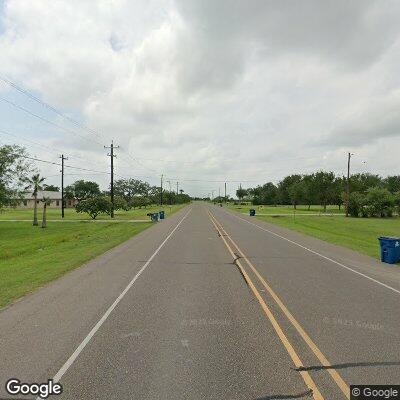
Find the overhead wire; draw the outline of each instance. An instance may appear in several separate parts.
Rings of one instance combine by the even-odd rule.
[[[39,115],[34,113],[27,109],[21,106],[14,102],[3,97],[0,97],[0,100],[5,102],[14,107],[30,115],[54,126],[64,131],[72,134],[90,142],[95,142],[100,145],[103,146],[103,144],[97,141],[92,138],[90,138],[83,136],[72,130],[64,127],[53,122]]]
[[[57,108],[45,102],[34,95],[14,82],[4,76],[0,75],[0,80],[6,83],[19,92],[50,110],[52,111],[61,117],[67,120],[76,126],[100,137],[102,137],[101,133],[98,132],[88,127],[84,124],[74,119],[58,110]]]

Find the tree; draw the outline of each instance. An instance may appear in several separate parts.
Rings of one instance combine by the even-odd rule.
[[[297,204],[299,204],[304,197],[305,186],[302,180],[299,181],[294,183],[290,186],[289,185],[288,191],[289,197],[292,203],[294,209],[296,209]]]
[[[359,217],[360,215],[364,217],[367,216],[365,207],[366,203],[366,197],[364,194],[357,192],[351,192],[349,198],[349,213],[351,217]]]
[[[50,185],[44,184],[43,186],[43,190],[47,191],[51,191],[58,192],[60,191],[60,188],[59,187],[54,185]]]
[[[394,194],[394,202],[398,216],[400,216],[400,191],[399,191]]]
[[[242,200],[247,194],[248,193],[246,189],[242,189],[241,186],[238,190],[237,188],[236,194],[240,202],[241,200],[242,202]]]
[[[50,205],[51,200],[50,199],[49,197],[43,197],[42,201],[43,203],[43,209],[42,224],[42,228],[46,228],[47,226],[47,206]]]
[[[320,171],[314,174],[315,189],[317,196],[318,201],[323,207],[324,212],[326,212],[326,207],[332,200],[334,196],[335,190],[335,176],[333,172],[328,172]]]
[[[43,190],[41,185],[45,179],[45,178],[40,176],[39,174],[35,174],[30,178],[25,178],[25,182],[27,183],[26,190],[31,189],[33,190],[34,204],[34,213],[33,224],[34,226],[38,226],[37,213],[37,202],[38,204],[37,195],[39,190]]]
[[[375,175],[370,173],[360,173],[351,175],[350,180],[350,191],[354,191],[362,193],[366,193],[369,188],[376,187],[383,187],[384,183],[382,179],[379,175]]]
[[[393,213],[393,209],[395,205],[395,199],[393,195],[386,189],[379,187],[376,187],[368,189],[366,197],[366,202],[368,215],[374,217],[391,217]]]
[[[268,182],[262,186],[262,204],[271,205],[277,205],[279,199],[278,198],[278,189],[272,182]]]
[[[272,182],[268,182],[262,186],[258,186],[252,189],[248,189],[248,194],[252,196],[252,201],[253,205],[259,205],[263,204],[268,205],[276,205],[278,200],[278,191],[276,186]]]
[[[386,188],[392,193],[400,192],[400,175],[395,175],[397,176],[389,176],[384,180]]]
[[[90,181],[79,180],[70,185],[65,188],[65,197],[71,199],[75,198],[79,202],[87,199],[96,197],[101,195],[101,192],[99,186],[96,182]]]
[[[282,204],[291,204],[291,201],[289,193],[289,188],[294,184],[300,182],[302,178],[301,175],[295,174],[294,175],[290,175],[286,177],[281,181],[278,184],[279,202]]]
[[[302,179],[302,180],[304,187],[303,191],[304,201],[308,206],[308,210],[310,210],[312,204],[316,204],[317,202],[317,194],[315,178],[315,174],[310,174],[312,175],[304,175]]]
[[[102,213],[109,214],[111,211],[112,206],[111,201],[108,197],[104,196],[99,196],[97,197],[89,198],[82,200],[77,204],[75,208],[78,213],[87,213],[92,219],[96,219],[97,216]]]
[[[128,210],[128,204],[126,200],[122,197],[121,196],[118,196],[114,197],[114,210]],[[111,213],[111,210],[110,211]]]
[[[25,158],[25,149],[19,146],[13,145],[0,146],[0,208],[6,205],[17,205],[21,195],[21,193],[25,185],[26,175],[30,167]]]
[[[333,186],[332,199],[332,203],[338,206],[340,211],[340,209],[344,202],[345,180],[345,178],[337,177],[334,182]]]
[[[146,182],[134,179],[119,179],[114,184],[114,194],[121,197],[125,199],[126,203],[131,207],[132,206],[133,198],[136,196],[143,196],[147,195],[150,189],[150,185]]]

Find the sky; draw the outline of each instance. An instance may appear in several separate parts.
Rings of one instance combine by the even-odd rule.
[[[158,185],[163,173],[165,188],[178,186],[191,195],[204,196],[222,191],[226,180],[229,194],[233,195],[238,186],[251,187],[270,181],[275,183],[288,174],[329,170],[341,175],[346,173],[348,152],[352,152],[352,172],[371,172],[386,176],[400,173],[400,2],[395,0],[304,0],[300,2],[259,0],[170,0],[36,1],[0,0],[0,144],[16,143],[25,146],[31,156],[58,163],[60,154],[68,157],[66,164],[96,171],[90,172],[67,168],[66,184],[81,179],[97,180],[104,189],[109,185],[109,159],[104,145],[117,144],[115,164],[117,178],[135,177]],[[60,185],[59,166],[37,162],[36,166],[49,183]]]

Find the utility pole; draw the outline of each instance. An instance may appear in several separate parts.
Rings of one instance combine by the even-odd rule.
[[[64,157],[63,153],[60,158],[61,158],[61,198],[61,204],[62,218],[64,218],[65,201],[64,198],[64,161],[69,159],[65,157]]]
[[[348,152],[348,159],[347,172],[347,176],[346,195],[346,217],[350,216],[349,215],[349,210],[350,192],[350,164],[352,153]]]
[[[212,190],[211,193],[211,201],[213,201],[214,195],[215,190]]]
[[[167,181],[169,185],[169,198],[170,208],[172,204],[172,196],[171,181],[169,180]]]
[[[161,176],[161,184],[160,189],[161,187],[160,194],[160,204],[162,207],[163,203],[163,173]]]
[[[178,195],[179,182],[177,180],[176,185],[176,194]]]
[[[116,157],[114,154],[114,149],[116,149],[120,147],[118,146],[114,146],[113,141],[112,141],[110,146],[104,146],[105,149],[110,149],[110,153],[106,155],[110,156],[111,160],[111,181],[110,186],[111,204],[111,218],[114,218],[114,157]]]
[[[225,200],[225,204],[227,201],[227,196],[226,192],[227,186],[226,181],[224,185],[225,187],[225,194],[224,198]]]

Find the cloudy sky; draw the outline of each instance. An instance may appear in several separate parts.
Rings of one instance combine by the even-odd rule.
[[[175,186],[176,179],[187,193],[204,196],[224,185],[218,181],[228,181],[228,192],[233,193],[239,183],[246,187],[278,180],[289,173],[306,173],[325,168],[340,174],[345,173],[347,151],[353,152],[353,172],[367,171],[382,174],[400,174],[400,1],[336,0],[271,1],[265,0],[180,0],[170,1],[136,0],[0,1],[0,143],[18,143],[25,146],[31,155],[56,162],[61,152],[69,157],[68,164],[98,171],[94,173],[68,169],[67,183],[80,179],[96,179],[105,188],[109,178],[107,152],[103,147],[113,140],[118,146],[115,172],[120,176],[142,178],[156,185],[162,173]],[[38,163],[38,167],[51,183],[59,184],[59,170],[57,166]],[[59,113],[31,98],[29,94],[54,107]]]

